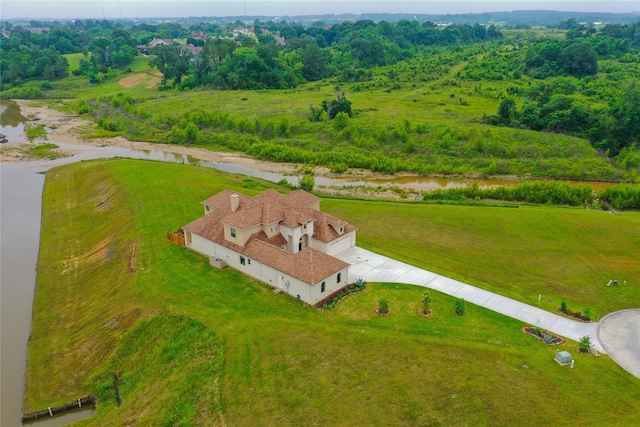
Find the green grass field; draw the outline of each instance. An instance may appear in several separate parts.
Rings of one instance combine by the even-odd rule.
[[[370,284],[364,293],[345,299],[334,312],[320,312],[232,270],[213,270],[205,257],[166,242],[166,233],[202,215],[201,201],[225,187],[252,194],[274,185],[198,167],[127,160],[85,162],[56,168],[47,174],[44,197],[43,228],[27,375],[26,412],[74,399],[86,393],[99,394],[98,413],[78,425],[256,425],[269,426],[340,425],[574,425],[577,421],[600,425],[632,425],[640,423],[640,383],[606,357],[578,356],[574,370],[553,362],[553,349],[520,332],[524,324],[470,304],[464,317],[453,314],[454,299],[432,291],[434,317],[418,317],[422,288],[392,284]],[[325,200],[321,207],[359,226],[359,242],[364,246],[448,274],[483,282],[488,274],[508,278],[515,263],[542,283],[553,283],[558,293],[565,293],[588,281],[593,271],[575,267],[566,275],[575,281],[557,281],[558,271],[539,264],[543,253],[556,248],[553,257],[559,264],[588,264],[602,253],[597,265],[620,259],[608,267],[611,274],[621,276],[628,272],[625,255],[608,247],[586,253],[575,244],[617,229],[621,248],[637,249],[637,213],[619,217],[579,210],[546,207],[510,209]],[[629,307],[638,301],[637,294],[619,300],[575,292],[566,300],[604,310],[609,306]],[[413,240],[407,230],[382,237],[385,225],[426,231]],[[374,311],[380,298],[388,299],[392,315],[379,318]],[[111,382],[116,372],[124,405],[117,407]],[[503,249],[518,239],[530,239],[528,251]],[[510,284],[515,294],[530,295],[524,278]],[[576,354],[577,343],[567,342],[559,347]],[[501,262],[491,262],[484,252],[499,254]],[[498,231],[508,237],[491,239]]]

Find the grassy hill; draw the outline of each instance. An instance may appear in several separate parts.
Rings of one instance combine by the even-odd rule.
[[[198,167],[126,160],[81,162],[53,169],[46,176],[42,238],[32,332],[29,347],[25,412],[72,400],[86,393],[99,394],[98,413],[78,425],[373,425],[574,425],[578,420],[601,425],[632,425],[640,423],[640,383],[607,357],[577,356],[576,369],[562,368],[552,360],[555,350],[520,332],[524,324],[469,304],[464,317],[453,314],[454,299],[432,291],[434,317],[417,316],[423,288],[392,284],[370,284],[366,292],[343,301],[334,312],[320,312],[229,269],[213,270],[205,257],[166,242],[166,233],[202,215],[200,201],[225,187],[252,194],[274,185]],[[358,225],[360,244],[416,264],[499,288],[514,274],[512,261],[542,284],[552,285],[556,295],[571,295],[570,304],[591,305],[601,311],[632,306],[638,294],[608,297],[600,291],[582,292],[578,289],[590,282],[594,271],[580,265],[608,265],[611,276],[630,275],[623,248],[633,252],[640,215],[631,213],[621,217],[580,210],[545,207],[510,209],[325,200],[322,208]],[[599,250],[587,251],[584,244],[615,229],[619,234],[617,246],[604,242]],[[538,287],[527,288],[527,274],[521,273],[509,284],[513,295],[526,297]],[[388,299],[392,315],[379,318],[374,311],[380,298]],[[558,265],[575,265],[559,280],[559,271],[540,264],[553,258]],[[113,390],[113,375],[118,374],[123,405],[118,408]],[[509,255],[505,249],[520,240],[529,241],[526,254],[524,245]],[[576,354],[577,343],[569,342],[558,347]],[[416,233],[392,232],[408,224]]]

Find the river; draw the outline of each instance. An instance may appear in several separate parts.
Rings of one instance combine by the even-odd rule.
[[[73,156],[56,160],[13,163],[0,163],[0,290],[1,352],[0,379],[1,407],[0,426],[13,427],[21,426],[20,420],[24,387],[28,339],[30,330],[39,246],[44,173],[54,166],[91,159],[122,157],[199,165],[277,182],[283,179],[294,185],[298,185],[298,177],[288,174],[261,170],[240,164],[225,162],[206,161],[193,156],[158,150],[143,150],[114,146],[95,146],[54,141],[64,151],[75,153]],[[510,180],[480,180],[432,178],[405,175],[396,177],[316,177],[316,186],[394,186],[421,191],[472,185],[486,186],[513,185],[518,183]],[[7,135],[12,142],[27,141],[23,134],[25,119],[15,103],[1,101],[0,133]],[[90,415],[91,411],[80,412],[37,422],[38,427],[58,427]]]

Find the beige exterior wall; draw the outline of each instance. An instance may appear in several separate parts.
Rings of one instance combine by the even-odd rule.
[[[262,230],[262,226],[258,225],[245,230],[240,230],[234,227],[224,224],[224,233],[225,239],[229,241],[239,245],[244,246],[251,236],[253,234],[258,232]],[[233,237],[231,232],[232,228],[235,230],[235,237]]]
[[[343,269],[339,274],[334,274],[312,286],[300,280],[238,253],[216,243],[191,232],[191,243],[186,243],[188,247],[208,257],[214,256],[224,261],[231,267],[271,286],[276,287],[295,298],[298,298],[312,305],[325,298],[337,290],[347,285],[348,275],[348,268]],[[321,292],[323,282],[325,282],[325,291]]]
[[[295,228],[291,228],[281,225],[280,226],[280,232],[288,242],[286,250],[291,253],[297,253],[300,249],[299,244],[301,237],[304,243],[302,249],[309,246],[312,246],[312,236],[314,232],[314,227],[313,222],[306,223],[306,228],[302,226]],[[307,238],[302,238],[305,234]]]
[[[356,245],[356,230],[346,234],[327,244],[327,250],[324,252],[332,256],[334,256]]]
[[[277,221],[271,224],[267,224],[262,227],[262,231],[267,235],[267,237],[271,238],[279,234],[280,232],[280,227],[278,222]]]

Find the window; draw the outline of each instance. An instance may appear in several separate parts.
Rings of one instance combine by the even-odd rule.
[[[251,265],[251,260],[249,259],[247,259],[247,264],[250,265]]]
[[[322,282],[321,287],[321,293],[324,293],[325,291],[325,282]]]
[[[245,258],[244,256],[240,256],[240,263],[241,265],[245,265]]]
[[[306,222],[303,226],[303,227],[306,231],[307,228],[307,226]]]
[[[235,238],[236,236],[236,229],[234,228],[230,228],[230,231],[231,237]]]
[[[340,283],[341,281],[341,273],[338,273],[337,278],[337,283]]]

